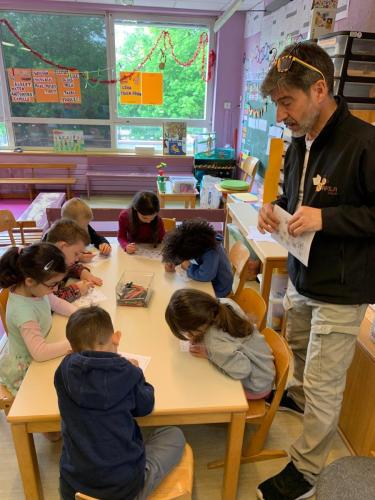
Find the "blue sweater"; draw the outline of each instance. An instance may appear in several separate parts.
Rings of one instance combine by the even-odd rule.
[[[117,354],[107,352],[87,351],[66,356],[55,373],[55,383],[62,423],[63,446],[60,467],[61,478],[73,489],[103,500],[132,500],[143,487],[145,470],[145,451],[142,436],[134,417],[147,415],[152,411],[154,404],[154,391],[152,386],[145,381],[142,371]]]
[[[211,281],[215,292],[215,295],[220,298],[227,297],[232,290],[233,278],[232,268],[221,242],[222,242],[222,237],[218,234],[216,238],[218,242],[216,248],[208,250],[200,257],[194,259],[196,263],[191,263],[187,270],[187,275],[194,280],[205,282]]]

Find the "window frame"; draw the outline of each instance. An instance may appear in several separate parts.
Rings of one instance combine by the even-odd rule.
[[[162,126],[165,121],[186,122],[187,128],[192,127],[205,128],[211,131],[213,120],[213,108],[215,77],[215,72],[212,72],[212,77],[207,83],[205,101],[205,118],[199,119],[148,118],[122,118],[117,115],[117,84],[107,85],[108,91],[109,119],[57,118],[51,117],[47,118],[15,117],[11,116],[11,107],[6,74],[5,62],[3,56],[2,50],[0,47],[0,64],[1,88],[4,105],[4,121],[8,136],[8,146],[1,149],[6,150],[12,150],[16,147],[15,142],[15,135],[12,124],[22,123],[41,124],[97,125],[108,126],[110,130],[111,148],[101,148],[85,147],[85,151],[134,153],[134,149],[128,149],[117,147],[117,127],[121,125],[134,126],[140,125],[145,126]],[[110,79],[114,78],[116,65],[115,40],[115,34],[114,25],[117,20],[134,20],[167,25],[195,26],[204,25],[209,33],[209,39],[208,52],[215,48],[214,22],[213,18],[194,16],[183,17],[135,13],[95,13],[83,12],[77,13],[69,11],[64,12],[6,9],[13,12],[41,15],[43,14],[58,15],[89,16],[103,18],[106,32],[106,50],[108,71],[106,78]],[[23,151],[53,151],[53,147],[35,146],[23,147]]]

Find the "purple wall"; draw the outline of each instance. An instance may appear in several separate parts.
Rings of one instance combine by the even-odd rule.
[[[369,32],[375,32],[375,4],[374,0],[351,0],[349,7],[348,18],[336,22],[334,27],[335,31],[347,30]]]
[[[241,79],[240,77],[243,65],[244,41],[244,35],[246,12],[237,12],[225,23],[217,35],[217,48],[216,81],[214,99],[213,129],[216,133],[217,144],[220,148],[226,144],[234,145],[233,139],[234,131],[238,124],[240,112]],[[230,109],[224,109],[224,102],[230,102]]]

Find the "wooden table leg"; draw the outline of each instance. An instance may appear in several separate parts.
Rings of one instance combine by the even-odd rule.
[[[196,204],[196,195],[193,195],[190,200],[191,202],[191,208],[195,208]]]
[[[225,460],[222,493],[222,500],[235,500],[237,496],[238,481],[242,449],[246,418],[246,412],[241,413],[233,413],[231,421],[228,425],[227,447]]]
[[[34,442],[33,435],[27,432],[26,424],[12,424],[11,427],[15,449],[24,490],[25,498],[28,500],[43,500],[43,492],[40,477]]]
[[[184,202],[184,208],[186,209],[190,208],[190,203],[189,199],[185,199]]]

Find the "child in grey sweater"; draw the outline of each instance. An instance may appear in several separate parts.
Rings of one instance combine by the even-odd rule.
[[[221,370],[232,378],[241,380],[248,399],[260,399],[269,395],[273,387],[275,376],[275,369],[273,355],[265,339],[238,305],[232,300],[227,298],[217,299],[206,293],[193,289],[182,289],[176,291],[172,296],[166,310],[165,316],[170,329],[177,338],[190,341],[190,354],[208,359]]]

